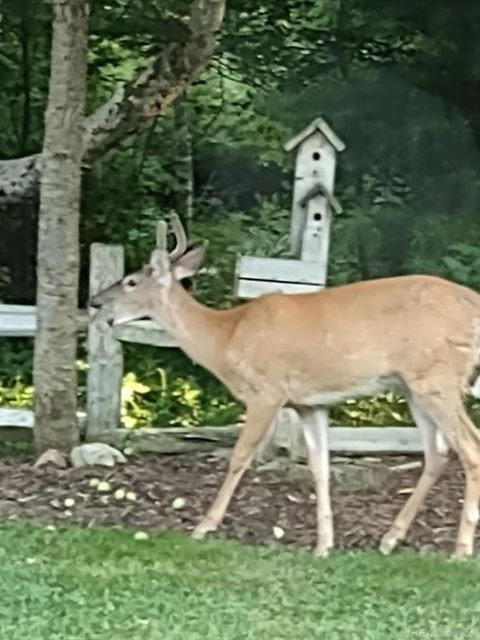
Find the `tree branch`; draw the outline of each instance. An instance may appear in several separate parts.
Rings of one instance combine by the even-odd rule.
[[[134,81],[120,86],[111,98],[86,119],[84,125],[83,144],[84,152],[83,161],[86,166],[90,165],[136,130],[143,120],[160,115],[201,72],[214,52],[217,42],[217,36],[223,21],[226,0],[193,0],[189,25],[190,36],[186,42],[166,44]],[[37,194],[39,179],[39,155],[11,160],[0,161],[0,207],[31,199]]]
[[[101,107],[86,120],[84,138],[85,162],[92,162],[137,129],[141,120],[159,115],[181,94],[187,85],[197,78],[213,53],[216,45],[217,35],[223,20],[225,5],[225,0],[195,0],[192,5],[191,16],[189,25],[190,37],[185,44],[166,44],[145,69],[133,82],[119,87],[110,100]]]

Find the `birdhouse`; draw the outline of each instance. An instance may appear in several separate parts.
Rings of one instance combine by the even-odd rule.
[[[342,209],[334,194],[336,159],[337,153],[345,150],[345,145],[322,118],[317,118],[306,128],[285,144],[285,151],[297,151],[296,160],[290,232],[290,258],[270,258],[247,256],[242,256],[237,260],[235,289],[237,297],[241,299],[249,299],[268,292],[279,291],[287,293],[300,293],[319,289],[325,286],[327,274],[331,221],[333,213],[341,214]]]

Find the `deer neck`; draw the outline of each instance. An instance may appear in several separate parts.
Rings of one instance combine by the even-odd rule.
[[[194,361],[210,369],[217,369],[216,364],[219,354],[224,353],[223,344],[228,332],[226,318],[228,312],[207,307],[196,300],[177,282],[173,282],[161,303],[153,306],[153,318],[162,325],[176,340],[180,348]]]

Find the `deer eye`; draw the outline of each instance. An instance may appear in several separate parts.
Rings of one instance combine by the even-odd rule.
[[[133,278],[128,278],[124,283],[127,288],[134,288],[137,284],[136,280]]]

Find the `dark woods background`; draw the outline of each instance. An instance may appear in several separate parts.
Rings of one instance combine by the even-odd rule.
[[[414,272],[436,273],[480,289],[480,167],[478,149],[480,138],[480,3],[476,0],[404,0],[400,3],[393,0],[232,0],[228,5],[221,45],[206,72],[164,116],[153,120],[92,166],[85,168],[81,228],[82,256],[81,305],[87,294],[89,244],[95,240],[126,245],[128,266],[138,266],[152,247],[154,222],[175,207],[183,216],[194,239],[210,238],[208,262],[219,269],[218,275],[201,275],[193,284],[194,292],[207,302],[221,307],[231,303],[235,252],[280,255],[287,247],[293,159],[282,151],[283,143],[318,115],[323,115],[348,146],[339,159],[337,194],[346,212],[335,220],[331,249],[330,284],[380,276]],[[3,162],[41,151],[50,61],[50,4],[33,0],[0,0],[0,156]],[[113,0],[93,3],[89,55],[89,112],[106,101],[120,81],[131,79],[157,47],[186,37],[184,20],[190,3],[179,0]],[[241,411],[218,384],[175,351],[135,347],[127,349],[128,374],[124,386],[124,418],[128,424],[179,422],[183,424],[229,422]],[[34,304],[37,202],[6,203],[0,211],[0,301]],[[28,341],[0,342],[0,404],[28,405],[31,398],[31,346]],[[401,399],[389,397],[345,405],[335,416],[345,424],[409,422]],[[80,344],[79,367],[84,367]]]

